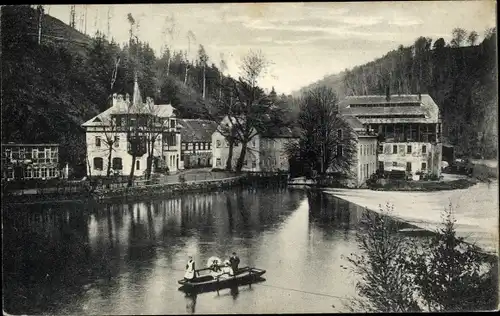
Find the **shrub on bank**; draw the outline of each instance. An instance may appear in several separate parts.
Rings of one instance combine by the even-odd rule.
[[[496,256],[484,254],[478,247],[466,243],[462,238],[457,236],[451,207],[444,211],[442,224],[428,241],[418,246],[411,238],[401,236],[398,232],[401,227],[399,223],[389,218],[392,208],[388,205],[386,210],[381,208],[380,213],[368,211],[364,213],[362,223],[364,229],[357,232],[356,238],[363,253],[350,255],[347,259],[352,265],[355,273],[360,275],[361,279],[356,286],[360,298],[353,298],[348,306],[352,311],[375,312],[449,312],[494,310],[498,303],[498,262]]]

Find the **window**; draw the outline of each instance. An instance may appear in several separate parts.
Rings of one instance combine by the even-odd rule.
[[[397,145],[393,145],[393,154],[397,154]]]
[[[252,160],[252,168],[256,168],[257,164],[256,165],[256,160]]]
[[[176,146],[176,134],[174,133],[168,133],[166,139],[167,137],[167,142],[168,146]]]
[[[406,165],[406,171],[412,171],[412,166],[411,162],[407,162]]]
[[[103,159],[99,157],[95,157],[93,160],[94,168],[96,170],[103,170]]]
[[[40,173],[39,168],[33,168],[33,178],[38,178],[40,177]]]
[[[49,168],[49,177],[52,178],[56,177],[56,172],[55,168]]]
[[[140,170],[140,162],[138,159],[136,162],[136,170]]]
[[[32,152],[32,159],[37,159],[38,157],[38,149],[33,149]]]
[[[206,143],[202,143],[202,149],[205,150],[206,148]]]
[[[407,154],[411,154],[412,152],[412,147],[413,146],[409,145],[407,147]]]
[[[338,129],[337,131],[337,135],[338,139],[342,139],[343,135],[342,134],[342,129]]]
[[[122,170],[123,166],[122,165],[122,158],[118,157],[114,157],[116,158],[113,158],[112,163],[112,168],[115,170]]]
[[[381,153],[379,154],[383,153],[383,145],[379,145],[378,148],[378,153]]]
[[[32,176],[32,169],[29,167],[25,169],[25,172],[24,177],[27,178],[31,178]]]
[[[171,128],[175,128],[176,126],[175,119],[171,119],[170,122],[170,126]]]
[[[221,147],[221,142],[222,141],[218,140],[216,142],[216,147],[219,148]]]
[[[207,143],[208,146],[208,150],[211,150],[211,143],[209,143],[211,142]]]
[[[120,139],[119,136],[114,136],[114,147],[119,147],[119,143]]]
[[[47,176],[47,168],[43,167],[41,169],[41,176],[42,178],[46,178]]]
[[[200,147],[200,143],[196,143],[196,149],[198,150],[202,149]]]
[[[342,157],[343,155],[343,145],[337,145],[337,155],[338,157]]]
[[[12,169],[9,169],[8,171],[7,178],[11,179],[14,178],[14,173]]]
[[[96,147],[100,147],[101,145],[101,140],[99,136],[96,136],[95,139],[95,143]]]
[[[426,154],[427,150],[426,152],[426,145],[422,145],[422,154]]]
[[[421,169],[422,171],[426,170],[426,166],[427,168],[426,162],[422,162],[421,165]]]
[[[26,151],[25,154],[25,159],[31,160],[32,158],[32,152],[30,151]],[[54,151],[53,154],[55,154]],[[55,156],[54,158],[56,158]]]
[[[45,152],[44,151],[40,151],[39,153],[38,151],[38,158],[41,159],[45,159]]]
[[[217,167],[221,166],[221,160],[222,159],[218,158],[216,160],[216,165]]]
[[[393,162],[392,165],[393,167],[397,167],[397,162]]]

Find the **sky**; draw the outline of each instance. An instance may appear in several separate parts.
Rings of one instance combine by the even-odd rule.
[[[402,45],[409,46],[420,36],[430,37],[435,40],[442,37],[449,42],[453,28],[458,27],[479,33],[481,41],[485,30],[496,25],[496,3],[491,0],[471,1],[421,1],[399,2],[263,3],[157,4],[97,5],[76,5],[76,27],[83,31],[85,25],[78,18],[87,12],[87,34],[95,34],[96,29],[107,33],[107,18],[110,13],[110,35],[119,43],[128,42],[129,28],[126,14],[131,13],[138,23],[138,38],[148,43],[159,57],[164,44],[176,50],[188,50],[188,31],[193,33],[189,54],[194,60],[199,44],[203,45],[209,57],[209,62],[219,66],[222,58],[228,66],[225,74],[238,77],[240,60],[251,50],[261,52],[269,62],[268,70],[258,83],[267,90],[274,86],[276,92],[288,94],[324,77],[371,61]],[[48,5],[45,12],[69,24],[70,5]],[[171,27],[175,20],[175,30],[172,37],[165,30]]]

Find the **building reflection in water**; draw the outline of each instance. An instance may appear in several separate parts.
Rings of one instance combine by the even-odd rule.
[[[155,200],[136,203],[93,205],[81,204],[30,206],[27,212],[10,212],[4,230],[4,270],[7,282],[4,289],[8,292],[5,297],[10,311],[17,313],[90,313],[88,309],[107,301],[116,304],[137,304],[141,306],[159,305],[166,300],[160,295],[164,290],[166,280],[176,280],[181,277],[188,254],[193,253],[199,267],[204,264],[209,256],[217,255],[225,259],[229,257],[232,251],[236,251],[245,265],[255,265],[255,259],[259,254],[257,245],[262,232],[276,230],[299,204],[304,193],[277,189],[270,189],[257,192],[243,189],[237,189],[216,193],[196,194],[163,200]],[[194,313],[197,297],[188,297],[190,303],[186,306]],[[118,312],[121,307],[109,305],[106,310]],[[231,294],[235,300],[240,293],[232,288]]]
[[[194,314],[195,312],[197,298],[197,294],[195,293],[187,293],[185,294],[186,306],[186,312],[189,314]]]

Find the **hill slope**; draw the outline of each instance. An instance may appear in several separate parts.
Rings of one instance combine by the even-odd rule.
[[[387,87],[393,93],[405,94],[426,93],[430,94],[440,108],[443,121],[443,133],[449,142],[456,146],[458,153],[483,155],[487,157],[496,157],[498,150],[498,137],[497,122],[498,114],[497,91],[496,30],[493,30],[480,45],[465,47],[448,47],[442,38],[432,43],[432,39],[420,37],[412,47],[400,47],[373,61],[340,74],[331,75],[299,91],[300,94],[314,86],[325,85],[336,90],[340,98],[347,95],[385,94]]]
[[[144,98],[148,96],[154,97],[157,103],[170,102],[179,109],[179,114],[185,117],[194,118],[201,116],[203,103],[196,83],[201,72],[201,68],[191,65],[189,87],[182,82],[186,62],[178,58],[172,61],[171,74],[161,79],[157,72],[159,61],[147,43],[134,43],[122,48],[100,36],[90,37],[81,33],[58,19],[45,15],[42,23],[42,42],[39,46],[37,28],[38,12],[28,6],[3,6],[2,11],[1,28],[2,42],[2,142],[21,142],[28,143],[53,142],[61,144],[60,157],[61,163],[69,162],[75,164],[85,165],[85,148],[84,133],[79,125],[108,107],[112,93],[132,93],[134,70],[138,64],[135,56],[140,57],[139,72],[139,81]],[[117,59],[120,59],[115,83],[111,89],[110,83]],[[211,67],[209,71],[213,78],[218,78],[218,69]],[[213,81],[207,83],[210,92],[215,90]]]

